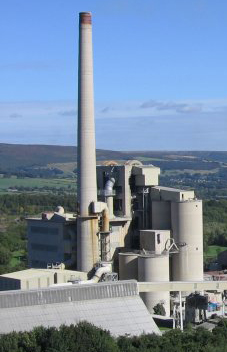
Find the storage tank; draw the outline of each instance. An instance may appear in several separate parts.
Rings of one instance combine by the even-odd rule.
[[[152,201],[152,229],[166,230],[171,229],[171,203],[168,201]]]
[[[203,280],[203,233],[202,210],[202,200],[191,200],[193,201],[173,202],[171,204],[171,214],[173,237],[179,248],[179,253],[173,254],[172,265],[172,276],[174,281],[198,281]]]
[[[138,281],[143,282],[153,282],[151,281],[168,282],[169,280],[169,255],[160,255],[150,254],[142,255],[142,254],[138,256]],[[160,303],[165,307],[166,316],[170,316],[170,293],[167,291],[157,291],[159,292],[140,293],[141,297],[150,313],[154,313],[153,307]]]
[[[138,280],[138,254],[133,252],[127,252],[125,253],[119,253],[119,276],[120,280],[126,280],[133,279]]]

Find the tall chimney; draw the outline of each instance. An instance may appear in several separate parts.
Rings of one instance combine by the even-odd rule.
[[[95,132],[94,117],[93,77],[92,37],[91,12],[83,12],[79,14],[79,55],[78,78],[78,151],[77,149],[78,181],[77,191],[79,210],[79,215],[77,221],[77,266],[78,270],[90,272],[94,264],[98,259],[98,240],[97,236],[98,228],[98,220],[96,215],[92,214],[91,207],[91,203],[97,201],[96,166]]]

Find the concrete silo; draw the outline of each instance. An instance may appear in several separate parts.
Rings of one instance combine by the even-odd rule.
[[[169,255],[160,255],[150,254],[142,255],[142,254],[138,256],[138,281],[143,282],[150,282],[154,281],[165,282],[169,281]],[[157,292],[141,293],[141,297],[150,313],[153,313],[153,307],[160,303],[165,307],[166,316],[170,316],[170,293],[167,291],[159,291]]]
[[[119,279],[122,280],[126,280],[133,279],[138,280],[138,254],[133,252],[127,252],[125,253],[119,253]]]
[[[172,230],[174,239],[179,248],[179,253],[175,253],[173,256],[172,265],[172,276],[174,281],[199,281],[203,280],[203,233],[202,210],[202,200],[187,200],[189,201],[176,202],[172,202],[171,205]]]

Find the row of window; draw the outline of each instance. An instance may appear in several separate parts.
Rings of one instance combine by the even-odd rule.
[[[41,234],[45,234],[58,235],[58,230],[59,230],[58,228],[50,227],[45,227],[35,226],[31,226],[30,229],[31,232],[34,233]]]
[[[55,252],[59,249],[57,248],[59,247],[51,245],[43,244],[32,243],[31,246],[32,250],[46,251],[51,252]]]

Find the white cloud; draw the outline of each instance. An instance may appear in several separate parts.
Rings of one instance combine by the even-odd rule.
[[[227,132],[227,113],[226,109],[227,99],[220,100],[186,101],[168,102],[161,102],[165,109],[160,109],[152,107],[141,108],[142,102],[137,101],[124,103],[120,102],[97,104],[96,109],[96,139],[98,148],[122,150],[161,149],[180,149],[184,150],[193,149],[227,150],[226,136]],[[0,118],[1,124],[0,141],[6,143],[75,145],[77,124],[76,113],[76,101],[47,101],[45,102],[11,102],[0,103]],[[203,110],[197,109],[201,105]],[[110,107],[102,112],[106,107]],[[186,109],[190,111],[181,111]]]

